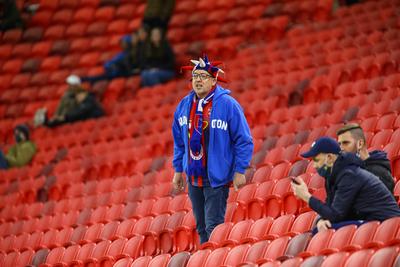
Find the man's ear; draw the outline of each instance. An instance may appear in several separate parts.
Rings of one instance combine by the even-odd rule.
[[[360,139],[360,140],[357,141],[357,150],[358,150],[362,149],[365,145],[365,142],[364,141]]]

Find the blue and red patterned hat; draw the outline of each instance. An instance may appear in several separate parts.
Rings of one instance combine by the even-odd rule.
[[[217,81],[223,82],[227,82],[225,79],[219,76],[219,73],[224,73],[224,71],[218,67],[217,66],[223,63],[219,61],[210,62],[207,56],[205,54],[203,58],[200,57],[199,60],[192,60],[190,61],[194,64],[194,68],[193,66],[184,66],[180,69],[185,70],[190,70],[193,72],[196,70],[203,70],[207,72],[212,76],[217,79]]]

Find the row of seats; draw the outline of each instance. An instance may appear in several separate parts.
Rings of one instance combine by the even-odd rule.
[[[238,246],[231,250],[227,248],[221,248],[212,252],[209,250],[202,250],[192,255],[184,252],[173,255],[167,254],[161,254],[155,257],[145,256],[136,259],[128,258],[124,258],[117,261],[113,266],[116,267],[134,267],[175,266],[179,267],[184,266],[190,267],[199,266],[211,267],[218,263],[221,266],[236,266],[237,262],[242,262],[239,266],[264,267],[291,267],[322,266],[326,267],[343,266],[368,266],[372,267],[385,266],[397,266],[400,261],[400,257],[398,257],[399,247],[394,246],[390,247],[386,247],[378,250],[368,249],[355,252],[351,254],[346,252],[340,252],[327,256],[314,256],[303,260],[302,258],[294,258],[282,262],[274,259],[280,251],[285,242],[284,237],[281,242],[272,244],[264,251],[266,245],[261,242],[250,247],[247,245]],[[263,256],[268,258],[260,260],[260,265],[253,262],[258,256]],[[270,247],[275,250],[273,252],[268,249]]]
[[[392,266],[398,255],[399,247],[390,247],[390,244],[397,244],[396,234],[385,227],[391,227],[398,231],[398,217],[381,223],[370,222],[357,228],[353,226],[344,227],[337,231],[331,230],[322,232],[311,238],[309,233],[299,234],[291,238],[287,236],[275,237],[271,239],[257,240],[245,240],[243,244],[226,242],[227,246],[210,249],[208,243],[202,249],[191,255],[187,253],[176,253],[185,255],[187,265],[177,265],[180,266],[215,266],[215,264],[223,266],[231,266],[243,262],[250,264],[258,263],[263,266],[299,266],[307,261],[315,261],[326,262],[321,266],[338,266],[334,263],[344,266],[345,261],[355,261],[348,266],[364,266],[369,260],[369,266]],[[133,266],[145,266],[151,261],[162,265],[150,265],[154,266],[165,266],[171,256],[170,254],[159,254],[152,260],[151,254],[147,254],[145,247],[152,248],[151,243],[146,242],[146,236],[135,236],[129,239],[119,237],[112,241],[108,240],[101,241],[97,244],[90,242],[80,245],[76,244],[66,247],[56,247],[52,249],[40,249],[34,257],[33,250],[29,249],[22,252],[11,252],[7,254],[1,254],[1,261],[12,262],[19,260],[36,258],[42,254],[41,261],[51,265],[60,262],[69,263],[82,263],[86,262],[99,263],[113,263],[121,259],[125,265],[120,262],[113,266],[128,266],[126,262],[130,263],[137,258]],[[235,225],[236,229],[250,223],[245,221],[240,224]],[[159,241],[163,244],[168,244],[168,242]],[[253,244],[248,244],[247,241],[253,241]],[[149,256],[138,257],[144,254]],[[262,233],[265,229],[259,229]],[[169,253],[164,251],[159,253]]]

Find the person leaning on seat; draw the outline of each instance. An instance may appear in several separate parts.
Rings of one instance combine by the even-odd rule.
[[[338,142],[340,146],[342,151],[353,153],[355,154],[363,160],[365,169],[372,173],[380,179],[385,185],[389,190],[389,191],[393,193],[395,182],[392,175],[391,165],[386,153],[386,152],[379,150],[375,150],[369,153],[366,143],[366,138],[363,130],[359,124],[354,123],[350,123],[345,125],[337,131]]]
[[[307,158],[312,158],[314,166],[320,176],[325,177],[325,187],[327,195],[325,203],[314,197],[309,192],[307,186],[301,178],[297,177],[291,184],[294,194],[303,201],[307,202],[311,209],[317,212],[320,217],[317,223],[317,228],[312,232],[320,231],[329,228],[337,229],[348,224],[354,224],[359,225],[367,221],[383,221],[390,218],[400,216],[400,210],[394,197],[385,185],[373,174],[362,168],[364,164],[362,160],[353,153],[342,152],[337,141],[329,137],[321,137],[315,141],[308,152],[302,154],[301,156]]]

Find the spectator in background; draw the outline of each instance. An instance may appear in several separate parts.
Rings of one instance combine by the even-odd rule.
[[[387,188],[376,176],[362,168],[363,164],[362,160],[352,153],[341,152],[339,144],[333,139],[329,137],[321,137],[313,143],[310,150],[301,155],[306,158],[312,158],[314,166],[320,176],[326,179],[325,186],[327,197],[325,203],[312,196],[309,192],[307,186],[301,178],[295,178],[291,184],[294,194],[299,198],[308,203],[311,209],[317,212],[320,217],[317,223],[317,227],[314,232],[332,228],[337,229],[343,226],[351,224],[359,225],[366,221],[383,221],[393,217],[400,216],[400,210],[393,196]]]
[[[163,29],[164,31],[168,28],[168,24],[173,12],[175,4],[175,0],[147,0],[147,3],[145,11],[144,10],[143,24],[147,25],[150,28],[159,27]]]
[[[23,22],[21,17],[20,12],[17,7],[16,2],[15,0],[1,0],[0,4],[2,8],[0,8],[1,12],[1,17],[0,30],[4,31],[15,28],[22,28],[23,26]]]
[[[365,135],[360,125],[355,123],[351,123],[344,126],[337,131],[338,142],[340,146],[343,151],[353,153],[357,155],[360,159],[364,161],[364,168],[368,171],[372,173],[382,181],[389,190],[389,191],[393,193],[395,182],[392,175],[390,160],[387,157],[386,152],[379,150],[375,150],[369,153],[367,148]]]
[[[81,77],[82,81],[87,81],[93,83],[102,80],[111,80],[115,78],[122,77],[128,77],[132,75],[140,73],[138,59],[138,38],[136,33],[131,34],[123,36],[120,41],[120,44],[122,51],[109,60],[104,63],[104,73],[96,76]]]
[[[147,25],[143,25],[138,29],[137,34],[138,38],[137,49],[137,54],[136,52],[137,58],[137,63],[140,69],[142,69],[145,64],[145,52],[146,47],[150,41],[149,40],[149,33],[150,29]]]
[[[15,145],[11,146],[5,157],[1,150],[0,153],[0,169],[6,169],[16,167],[21,167],[26,165],[30,163],[36,152],[36,146],[30,139],[29,130],[28,126],[24,125],[19,125],[15,127],[14,132],[16,143]]]
[[[58,107],[55,113],[51,119],[47,119],[47,111],[45,108],[38,111],[35,115],[35,125],[41,125],[43,124],[49,127],[55,127],[65,123],[68,123],[93,118],[97,118],[103,116],[104,112],[101,106],[98,102],[94,94],[87,91],[81,87],[81,82],[79,77],[75,75],[70,75],[66,81],[69,87],[62,98]]]
[[[145,45],[143,50],[145,56],[143,69],[141,73],[142,85],[145,86],[152,86],[169,81],[175,76],[175,57],[172,49],[168,41],[160,28],[153,28],[151,31],[150,42]]]

